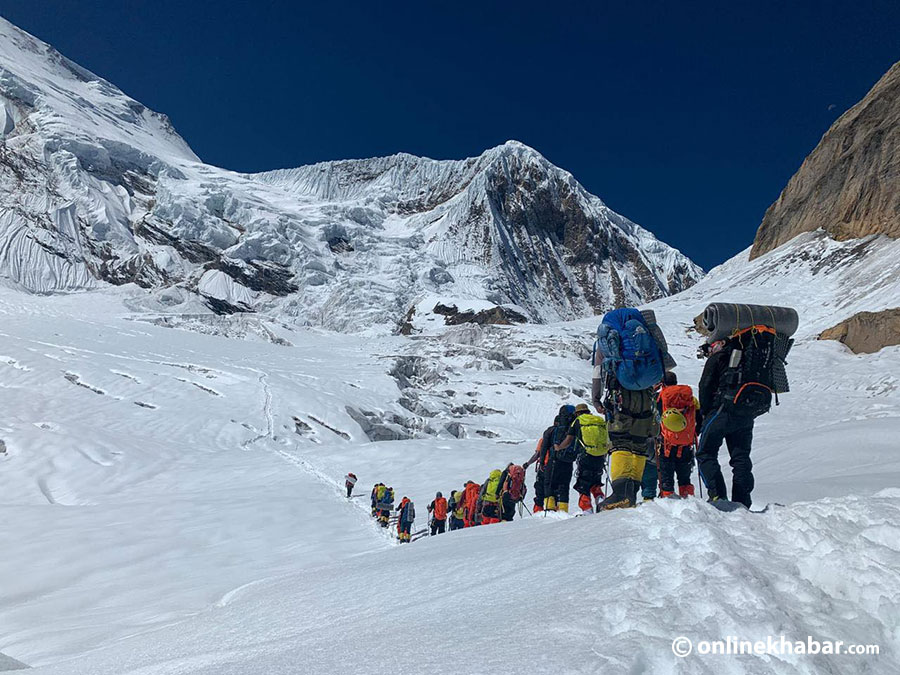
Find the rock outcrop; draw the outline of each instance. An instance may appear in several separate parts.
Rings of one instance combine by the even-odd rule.
[[[888,346],[900,345],[900,307],[876,312],[861,312],[822,332],[819,337],[820,340],[836,340],[846,345],[855,353],[875,353]]]
[[[751,253],[752,259],[771,251],[802,233],[823,228],[833,239],[846,240],[876,234],[900,237],[900,62],[897,62],[878,82],[864,98],[836,121],[790,181],[778,199],[767,211],[757,234]]]

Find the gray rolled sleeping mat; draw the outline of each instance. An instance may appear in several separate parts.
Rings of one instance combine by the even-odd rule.
[[[703,316],[703,325],[709,333],[706,339],[710,344],[719,340],[730,338],[735,333],[752,327],[756,325],[763,325],[774,329],[776,333],[786,338],[791,337],[796,331],[799,325],[799,316],[795,309],[783,307],[727,303],[711,303],[705,310]]]
[[[650,333],[660,350],[663,356],[663,366],[666,371],[671,371],[678,365],[669,352],[666,339],[656,320],[655,311],[647,309],[646,310],[640,310],[645,322],[646,322]]]

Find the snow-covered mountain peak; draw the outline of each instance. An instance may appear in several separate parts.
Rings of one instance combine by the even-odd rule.
[[[246,176],[202,164],[164,116],[150,111],[109,83],[66,59],[46,44],[4,21],[0,26],[0,125],[3,147],[0,163],[0,252],[0,275],[19,288],[40,292],[67,291],[134,282],[150,291],[134,308],[169,313],[258,312],[294,323],[347,331],[396,329],[414,313],[429,312],[438,302],[483,307],[508,304],[530,321],[543,322],[587,316],[619,304],[637,304],[683,290],[703,274],[689,259],[607,207],[567,173],[524,144],[512,140],[466,160],[434,160],[403,153],[381,158],[337,161]]]
[[[184,140],[177,134],[166,116],[148,109],[142,104],[129,97],[111,83],[69,60],[52,47],[0,18],[0,106],[4,120],[0,133],[9,143],[22,142],[31,134],[38,133],[72,152],[88,163],[114,161],[109,155],[122,155],[130,150],[142,152],[157,159],[173,158],[191,161],[199,161]]]

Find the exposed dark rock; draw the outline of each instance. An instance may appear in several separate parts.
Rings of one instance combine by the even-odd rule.
[[[397,330],[398,334],[408,336],[414,333],[415,329],[412,322],[416,312],[416,308],[413,304],[408,311],[404,319],[400,324]]]
[[[96,276],[102,280],[115,285],[123,285],[129,283],[134,283],[143,288],[153,288],[169,281],[168,275],[157,267],[152,256],[148,253],[125,259],[112,258],[104,260],[94,271]]]
[[[351,440],[351,436],[345,432],[342,431],[334,427],[312,415],[308,415],[309,419],[332,432],[345,440]]]
[[[220,255],[216,250],[200,242],[175,237],[143,220],[134,226],[134,234],[154,243],[171,246],[176,250],[187,260],[193,263],[206,263],[217,259]]]
[[[438,303],[433,309],[434,313],[444,316],[446,325],[460,325],[466,323],[473,323],[481,325],[491,324],[506,325],[511,325],[515,323],[527,323],[527,318],[514,310],[498,306],[476,312],[471,310],[461,311],[455,306],[449,306]]]
[[[291,281],[292,275],[291,271],[279,264],[268,261],[252,261],[241,263],[224,258],[218,258],[209,265],[210,268],[220,270],[242,285],[254,291],[265,292],[275,296],[286,296],[298,290],[298,286]]]
[[[480,429],[481,430],[476,430],[476,434],[485,438],[493,439],[499,437],[498,433],[490,430]]]
[[[206,305],[215,313],[222,316],[248,312],[253,311],[246,307],[235,305],[225,300],[203,295],[203,296]]]
[[[459,309],[455,306],[448,306],[438,302],[433,309],[434,313],[444,316],[453,316],[458,314]]]
[[[311,426],[304,421],[298,417],[295,416],[292,418],[295,426],[295,432],[300,435],[305,435],[310,433],[313,431]]]
[[[347,253],[355,250],[349,239],[341,236],[337,236],[328,239],[327,243],[330,250],[335,253]]]

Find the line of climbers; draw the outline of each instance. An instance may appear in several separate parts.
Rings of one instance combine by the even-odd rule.
[[[517,506],[523,502],[527,490],[525,486],[525,468],[511,463],[503,470],[497,469],[491,472],[487,480],[482,485],[469,480],[462,490],[452,492],[449,500],[439,491],[428,506],[430,535],[445,534],[449,520],[449,530],[513,520]],[[415,518],[414,503],[403,496],[393,516],[395,496],[393,488],[377,482],[370,495],[371,514],[383,528],[388,528],[393,519],[397,527],[398,539],[402,542],[410,542],[413,536],[412,529]],[[424,534],[425,530],[414,534]]]
[[[694,462],[711,503],[720,508],[731,508],[734,503],[750,509],[754,483],[750,453],[755,419],[769,411],[778,394],[788,391],[785,364],[799,320],[793,309],[766,306],[712,304],[705,310],[702,323],[708,335],[697,356],[706,358],[697,398],[690,386],[679,384],[664,336],[653,312],[627,308],[608,312],[600,323],[592,356],[592,403],[598,414],[592,414],[587,404],[562,405],[551,426],[545,430],[532,456],[521,465],[510,463],[504,470],[494,469],[484,483],[468,482],[446,500],[439,491],[428,507],[431,535],[444,533],[448,517],[450,530],[513,520],[518,505],[524,506],[526,469],[535,465],[533,511],[568,511],[573,472],[580,510],[586,513],[635,506],[639,490],[645,501],[659,497],[684,498],[695,496],[692,474]],[[393,489],[378,483],[371,493],[372,514],[385,527],[389,525],[394,498]],[[415,512],[411,501],[404,497],[397,512],[399,540],[409,542]],[[723,441],[728,447],[733,476],[731,503],[717,457]],[[605,473],[609,494],[603,491]]]

